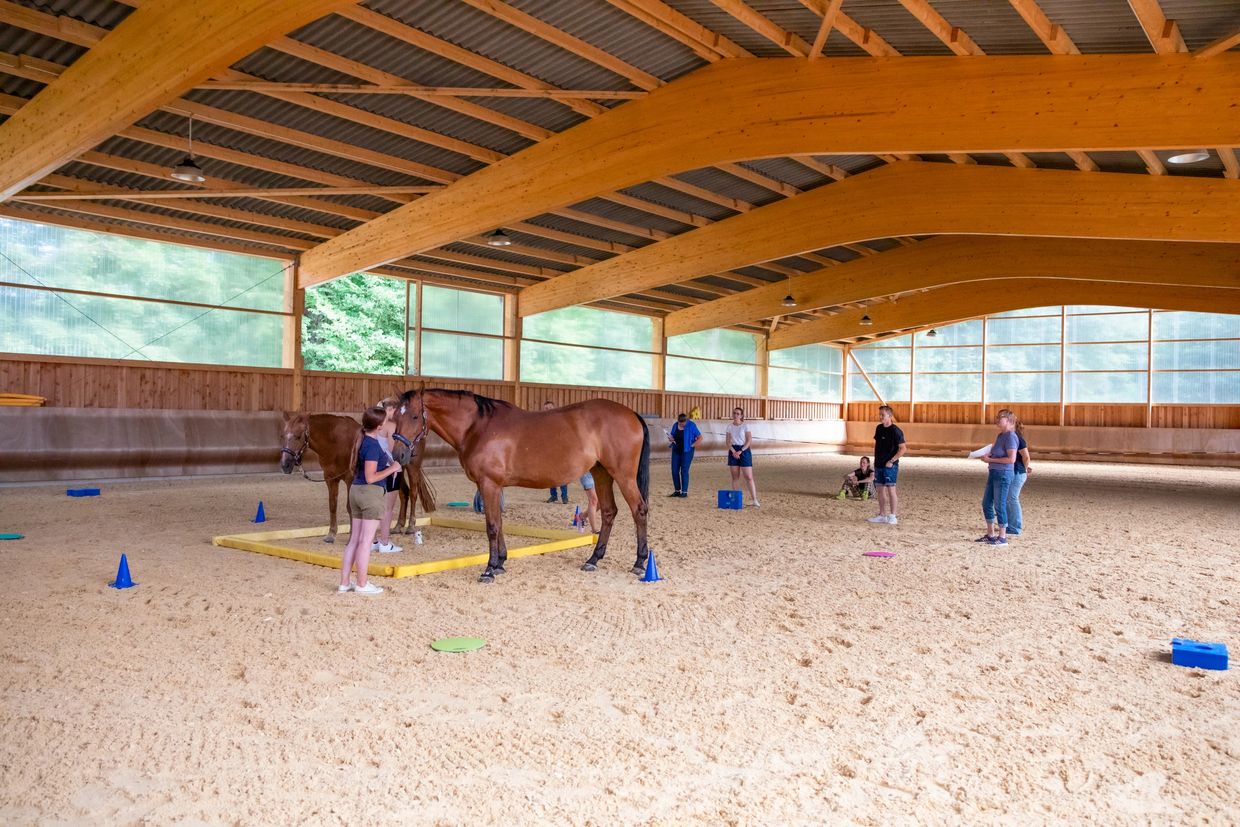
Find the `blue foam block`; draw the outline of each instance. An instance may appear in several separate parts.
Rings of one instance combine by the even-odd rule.
[[[1172,642],[1172,661],[1174,665],[1212,670],[1228,670],[1228,652],[1226,644],[1201,642],[1186,639],[1174,638]]]
[[[739,490],[720,490],[717,492],[718,502],[718,508],[723,509],[736,509],[738,510],[743,508],[743,492]]]
[[[79,489],[66,489],[66,495],[73,497],[80,497],[99,496],[102,491],[98,488],[83,488]]]

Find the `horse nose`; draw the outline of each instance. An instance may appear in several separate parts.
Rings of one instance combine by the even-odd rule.
[[[280,463],[280,467],[283,473],[287,475],[292,473],[294,467],[287,457],[281,459]]]

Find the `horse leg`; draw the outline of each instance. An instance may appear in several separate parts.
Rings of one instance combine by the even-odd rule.
[[[596,465],[593,470],[596,494],[599,500],[602,523],[597,542],[592,554],[582,567],[582,571],[595,571],[598,564],[605,555],[608,541],[618,510],[616,503],[612,476],[600,465]]]
[[[488,565],[480,577],[480,582],[492,583],[495,575],[505,573],[503,563],[506,558],[506,548],[502,531],[502,513],[501,502],[502,488],[489,480],[481,479],[479,485],[484,507],[486,528],[489,542],[489,556]]]
[[[337,519],[337,504],[339,483],[339,479],[330,479],[326,481],[328,495],[329,515],[329,531],[323,539],[324,543],[334,543],[338,528]]]
[[[637,540],[637,556],[632,572],[639,576],[644,574],[649,552],[647,541],[648,503],[641,497],[634,474],[625,474],[623,478],[617,480],[624,498],[631,510],[635,524]]]
[[[402,468],[401,475],[402,479],[398,491],[400,505],[395,527],[391,531],[395,534],[409,534],[409,523],[412,518],[413,504],[412,500],[414,495],[408,484],[407,475],[408,471]]]

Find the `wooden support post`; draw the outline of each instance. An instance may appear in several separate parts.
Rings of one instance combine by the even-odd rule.
[[[297,411],[302,409],[304,401],[303,372],[304,368],[303,347],[303,323],[305,308],[305,289],[296,287],[298,283],[298,272],[299,260],[295,259],[292,264],[286,271],[286,291],[291,291],[292,306],[291,335],[286,340],[291,339],[291,344],[286,354],[291,350],[291,366],[293,370],[289,402],[290,410]]]
[[[412,321],[410,318],[410,300],[413,294],[413,281],[405,280],[405,316],[404,333],[403,376],[410,376],[411,364],[409,356],[410,350],[410,331],[412,327]]]
[[[522,320],[517,314],[516,310],[517,298],[515,294],[507,294],[503,296],[505,318],[504,327],[505,334],[504,347],[504,379],[513,382],[513,403],[521,406],[521,365],[520,354],[522,334]]]
[[[1066,401],[1065,397],[1066,387],[1066,356],[1067,350],[1066,327],[1066,306],[1061,305],[1061,328],[1060,345],[1061,351],[1059,377],[1059,395],[1060,399],[1059,418],[1059,426],[1065,425],[1066,413]]]
[[[420,279],[416,284],[416,294],[414,326],[414,352],[413,375],[422,376],[421,362],[423,350],[421,336],[421,322],[423,303],[423,283]]]
[[[915,390],[916,354],[916,332],[910,335],[910,360],[909,383],[909,417],[908,421],[911,423],[915,422],[915,407],[916,403]]]
[[[768,370],[769,350],[767,346],[768,337],[764,336],[757,339],[756,367],[757,371],[756,391],[759,397],[759,414],[762,419],[768,419],[768,407],[769,379]]]
[[[849,377],[848,364],[850,356],[851,347],[845,346],[842,351],[841,402],[841,416],[844,421],[848,421],[848,391]]]
[[[1147,428],[1152,428],[1153,388],[1153,310],[1149,308],[1147,323],[1147,400],[1145,422]]]
[[[986,424],[987,375],[988,328],[989,316],[982,317],[982,341],[981,381],[980,398],[979,424]]]

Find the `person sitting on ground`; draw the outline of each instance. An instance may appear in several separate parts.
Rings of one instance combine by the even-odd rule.
[[[858,468],[845,477],[836,499],[843,500],[847,498],[869,499],[873,490],[874,472],[871,466],[869,457],[862,457]]]

